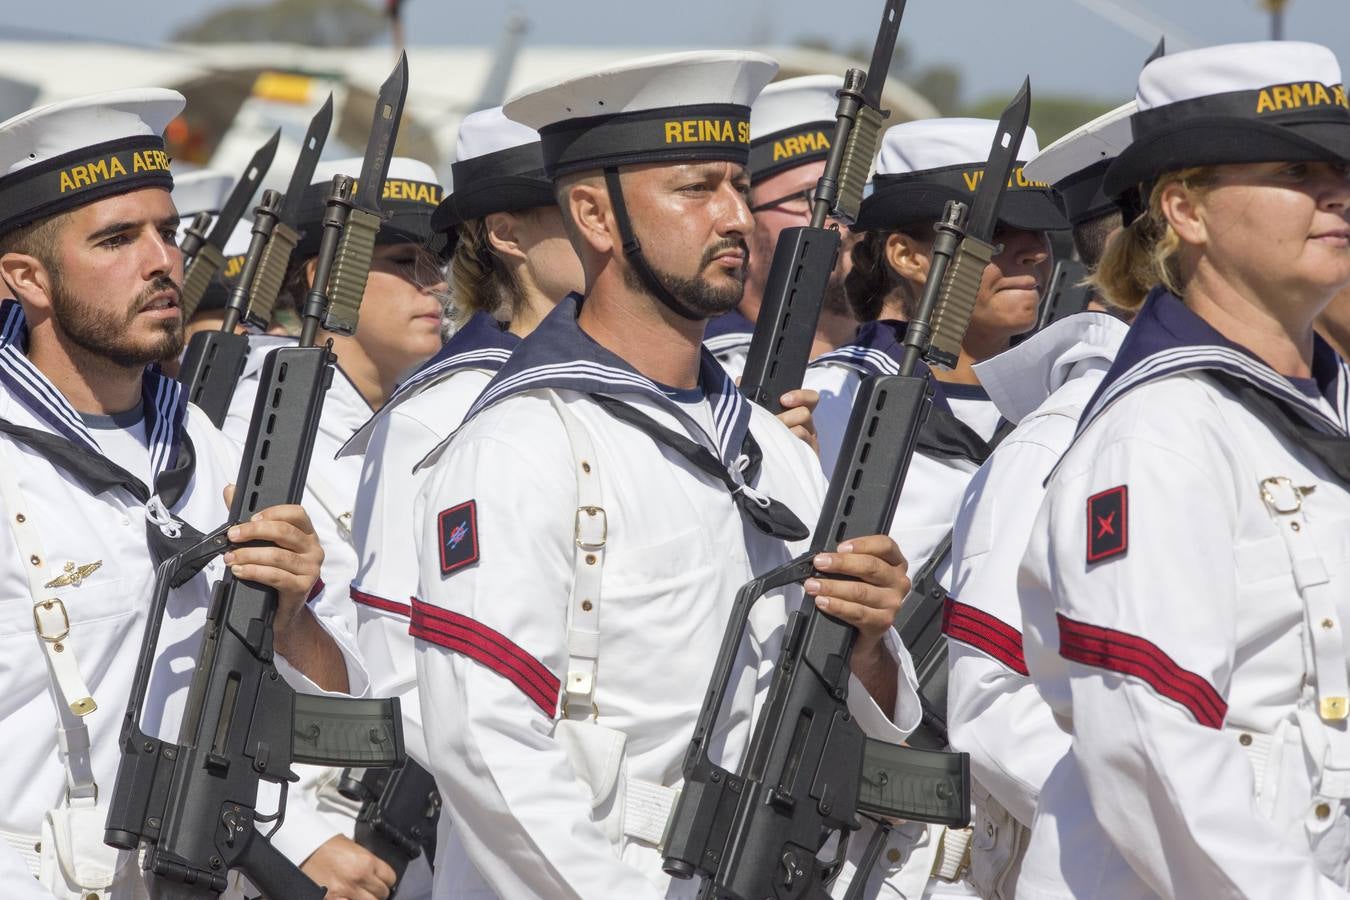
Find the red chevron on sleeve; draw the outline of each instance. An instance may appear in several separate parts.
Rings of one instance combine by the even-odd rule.
[[[1059,613],[1060,655],[1065,659],[1140,679],[1150,686],[1156,693],[1185,707],[1200,724],[1216,729],[1221,727],[1227,711],[1226,701],[1208,680],[1181,667],[1157,646],[1142,638],[1122,632],[1072,620]]]
[[[560,682],[544,664],[498,632],[475,620],[413,598],[409,634],[414,637],[469,657],[505,678],[518,688],[548,716],[554,716],[560,691]]]
[[[946,604],[943,631],[950,639],[959,641],[987,654],[1007,668],[1023,676],[1029,675],[1023,652],[1022,637],[1019,631],[1001,620],[979,609],[959,602],[949,597]]]
[[[352,585],[349,589],[350,597],[355,603],[385,612],[407,617],[411,617],[411,608],[409,604],[396,602],[361,590]]]

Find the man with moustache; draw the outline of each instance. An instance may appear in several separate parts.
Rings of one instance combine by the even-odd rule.
[[[0,545],[0,715],[10,739],[0,784],[0,894],[7,898],[144,897],[145,886],[135,857],[102,844],[102,827],[119,758],[118,735],[137,663],[157,562],[193,544],[225,519],[239,454],[153,363],[180,352],[184,335],[178,292],[183,272],[163,129],[185,104],[181,94],[157,88],[99,94],[38,108],[0,124],[0,277],[15,299],[0,306]],[[365,690],[365,674],[307,605],[323,556],[309,519],[299,506],[278,506],[230,529],[231,542],[260,544],[231,550],[173,593],[160,636],[142,727],[152,734],[176,738],[212,583],[228,564],[237,576],[278,590],[275,636],[278,670],[301,691]]]
[[[838,76],[818,75],[781,80],[766,87],[752,105],[749,169],[751,178],[750,209],[756,225],[749,238],[750,257],[744,294],[737,308],[709,321],[704,342],[733,377],[740,377],[763,299],[766,283],[780,233],[786,228],[809,225],[814,190],[829,154],[836,121],[837,93],[843,86]],[[844,281],[850,266],[850,249],[857,237],[846,231],[825,299],[811,352],[812,359],[851,340],[859,324],[845,294]]]
[[[420,581],[411,621],[428,754],[453,828],[438,845],[435,897],[693,897],[698,884],[672,881],[661,869],[660,841],[679,786],[681,765],[738,586],[800,550],[822,502],[825,484],[816,457],[768,412],[747,402],[702,342],[706,319],[732,309],[741,298],[751,217],[746,200],[750,102],[777,67],[768,57],[744,52],[696,52],[640,59],[527,90],[505,104],[506,115],[540,131],[545,165],[585,274],[586,293],[566,297],[518,347],[469,410],[460,429],[422,464],[431,468],[414,512],[420,532]],[[912,670],[890,624],[908,582],[899,548],[886,536],[867,536],[815,560],[831,577],[808,580],[806,588],[820,606],[859,628],[849,706],[869,733],[898,742],[915,723]],[[729,708],[714,740],[733,765],[748,742],[750,715],[772,676],[792,591],[760,601],[742,649]]]

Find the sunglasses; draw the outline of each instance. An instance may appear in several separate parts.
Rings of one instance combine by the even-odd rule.
[[[750,210],[752,214],[775,208],[780,208],[784,211],[796,214],[808,215],[812,212],[816,199],[815,186],[801,189],[767,202],[751,206]],[[789,204],[794,204],[793,208],[789,208]],[[800,202],[801,206],[794,206]]]

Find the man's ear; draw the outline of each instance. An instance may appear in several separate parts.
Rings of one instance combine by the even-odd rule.
[[[574,181],[563,192],[563,213],[572,223],[576,237],[601,255],[609,253],[619,246],[608,192],[598,178]]]
[[[487,240],[494,252],[503,257],[521,262],[525,260],[526,254],[517,231],[519,219],[514,213],[498,213],[488,214],[484,220],[485,231]]]
[[[21,301],[27,310],[49,310],[51,306],[51,297],[53,284],[51,274],[44,263],[35,257],[27,254],[11,252],[0,258],[0,277],[16,299]]]
[[[901,232],[893,232],[887,236],[884,248],[885,259],[890,268],[899,276],[917,285],[926,283],[931,258],[929,248],[911,236]]]

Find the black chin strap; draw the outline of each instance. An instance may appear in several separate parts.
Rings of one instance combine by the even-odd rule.
[[[604,169],[606,184],[612,203],[625,257],[637,273],[648,291],[669,309],[686,320],[697,321],[706,318],[691,310],[672,295],[646,260],[636,236],[627,210],[617,167],[611,166]]]

